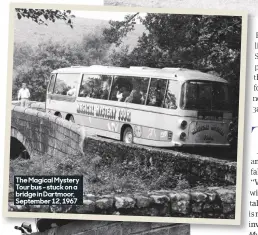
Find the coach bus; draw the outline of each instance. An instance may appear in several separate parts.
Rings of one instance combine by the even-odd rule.
[[[211,74],[182,68],[164,68],[134,67],[127,68],[95,65],[91,66],[75,66],[55,70],[51,74],[47,91],[46,108],[48,112],[85,127],[90,133],[131,143],[161,147],[188,146],[229,146],[233,138],[231,131],[233,126],[228,81]]]

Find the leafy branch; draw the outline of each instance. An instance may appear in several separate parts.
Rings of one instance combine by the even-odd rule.
[[[107,42],[111,43],[115,43],[117,47],[118,46],[122,43],[122,39],[130,32],[134,30],[136,22],[137,16],[139,16],[139,13],[135,13],[134,15],[126,15],[124,21],[109,21],[110,27],[105,29],[104,28],[103,35],[107,41]]]
[[[17,8],[15,9],[17,16],[17,17],[19,20],[23,18],[27,18],[30,19],[36,23],[40,25],[45,24],[43,25],[48,25],[48,22],[53,22],[53,23],[57,20],[62,20],[66,22],[66,24],[73,28],[73,25],[72,18],[75,18],[75,16],[71,14],[71,10],[66,10],[60,11],[62,10],[42,9],[31,9],[21,8]]]

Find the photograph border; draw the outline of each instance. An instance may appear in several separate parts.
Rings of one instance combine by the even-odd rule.
[[[6,105],[5,142],[4,171],[3,213],[3,217],[28,218],[53,218],[64,219],[87,220],[121,221],[144,222],[175,223],[206,224],[229,225],[240,225],[241,223],[242,181],[243,161],[244,125],[245,97],[246,73],[246,59],[247,37],[247,25],[248,17],[247,12],[243,11],[217,10],[205,9],[185,9],[163,8],[141,7],[98,6],[86,5],[34,3],[11,3],[9,9],[9,40],[8,53],[8,72]],[[223,219],[201,218],[167,217],[141,216],[108,215],[86,214],[53,213],[13,212],[8,211],[9,177],[10,155],[10,148],[11,114],[13,62],[14,36],[14,24],[15,8],[30,8],[53,9],[67,10],[88,11],[134,12],[155,13],[166,13],[192,15],[198,14],[201,15],[209,15],[242,16],[241,47],[240,74],[239,111],[238,134],[237,161],[236,196],[235,219]]]

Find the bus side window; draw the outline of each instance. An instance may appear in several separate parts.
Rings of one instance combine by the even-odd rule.
[[[79,97],[91,97],[91,98],[107,100],[108,98],[111,86],[112,76],[106,75],[83,75],[83,77],[80,88],[79,93]]]
[[[58,74],[56,80],[55,89],[54,87],[54,92],[55,94],[71,96],[76,96],[77,85],[79,80],[79,74]]]
[[[149,78],[140,77],[122,76],[116,76],[114,80],[110,99],[118,101],[123,102],[138,104],[144,105],[145,103],[146,96],[149,80]]]
[[[163,102],[165,94],[167,80],[163,79],[151,78],[151,82],[148,95],[147,104],[149,106],[163,107]]]
[[[132,82],[130,78],[131,77],[121,76],[115,76],[114,79],[112,87],[110,96],[110,100],[124,102],[126,98],[130,95],[130,92],[132,88]]]
[[[173,109],[177,109],[177,98],[176,100],[177,95],[176,95],[178,92],[179,85],[177,81],[169,80],[168,83],[166,96],[164,102],[164,108]]]
[[[90,92],[90,89],[88,84],[89,82],[88,75],[83,75],[82,81],[79,89],[79,95],[77,96],[81,97],[85,97],[89,96]]]
[[[55,83],[56,74],[52,74],[50,80],[49,86],[48,89],[48,93],[51,94],[53,93],[53,91]]]

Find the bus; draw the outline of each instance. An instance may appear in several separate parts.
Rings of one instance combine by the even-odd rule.
[[[87,128],[86,129],[92,134],[122,141],[128,144],[132,143],[150,146],[161,147],[202,146],[229,146],[233,140],[232,131],[233,125],[228,82],[220,77],[208,73],[182,68],[156,68],[132,66],[128,68],[96,65],[90,66],[75,66],[54,70],[51,74],[47,89],[46,108],[47,112]]]

